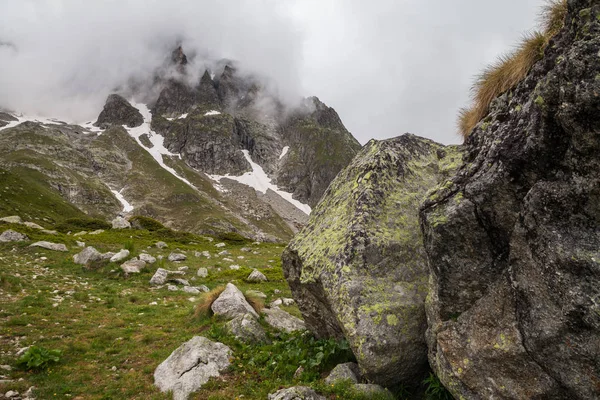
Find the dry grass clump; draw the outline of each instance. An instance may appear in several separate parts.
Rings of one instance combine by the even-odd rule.
[[[212,311],[211,307],[212,305],[226,288],[226,286],[219,286],[208,292],[202,294],[199,303],[195,306],[194,313],[194,319],[201,319],[212,315]],[[264,307],[265,307],[264,300],[258,297],[252,296],[253,295],[244,294],[246,301],[253,307],[256,312],[260,314]]]
[[[472,90],[473,105],[469,108],[464,108],[459,111],[458,126],[460,132],[464,139],[468,137],[479,121],[487,115],[492,100],[507,91],[513,88],[524,79],[533,65],[543,57],[543,53],[551,38],[563,28],[567,12],[567,0],[550,0],[542,10],[541,17],[543,32],[535,32],[524,35],[522,41],[514,51],[501,57],[494,63],[486,68],[477,78]]]
[[[215,288],[208,292],[204,293],[201,297],[199,302],[196,306],[194,312],[194,318],[201,318],[210,316],[212,313],[211,307],[212,305],[225,289],[225,286],[220,286]]]

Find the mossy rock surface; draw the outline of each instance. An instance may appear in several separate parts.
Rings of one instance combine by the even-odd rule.
[[[427,348],[425,342],[426,321],[424,303],[427,292],[428,272],[418,219],[419,205],[429,190],[445,180],[461,163],[460,149],[456,147],[447,147],[413,135],[407,134],[394,139],[369,142],[347,167],[332,182],[319,205],[314,209],[308,224],[287,247],[283,255],[284,272],[309,328],[320,337],[344,337],[349,341],[363,373],[368,380],[388,386],[400,383],[408,384],[415,383],[427,367]]]

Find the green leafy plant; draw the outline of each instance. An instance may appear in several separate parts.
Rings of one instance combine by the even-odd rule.
[[[34,346],[30,346],[17,361],[17,365],[27,370],[42,370],[47,368],[52,363],[58,363],[62,354],[61,350],[49,350],[43,347]]]
[[[430,373],[428,378],[422,381],[426,387],[425,394],[425,398],[428,400],[453,400],[453,397],[447,389],[443,385],[435,374]]]

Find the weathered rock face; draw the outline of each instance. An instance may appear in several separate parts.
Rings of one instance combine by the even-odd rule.
[[[94,125],[99,127],[105,129],[113,125],[125,125],[129,127],[135,127],[140,126],[143,122],[143,117],[140,112],[121,96],[116,94],[111,94],[107,99],[103,110],[100,114],[97,121]]]
[[[569,12],[564,30],[551,41],[542,60],[533,67],[528,77],[511,92],[496,99],[488,116],[475,130],[467,141],[465,164],[456,176],[423,204],[421,214],[424,239],[432,275],[430,296],[427,301],[429,361],[445,386],[458,398],[472,399],[493,398],[598,399],[600,388],[600,190],[600,56],[600,4],[591,0],[568,0]]]
[[[427,350],[424,336],[426,328],[424,301],[427,291],[428,273],[418,220],[419,205],[428,191],[455,171],[460,159],[459,148],[445,146],[408,134],[397,138],[379,142],[370,141],[346,169],[337,176],[312,214],[307,226],[289,245],[282,256],[284,273],[309,329],[321,337],[344,337],[349,341],[363,373],[368,380],[385,385],[416,382],[427,367]]]
[[[289,388],[285,389],[282,389],[272,394],[268,394],[268,400],[326,400],[325,396],[322,396],[315,392],[312,388],[304,386],[297,386]]]

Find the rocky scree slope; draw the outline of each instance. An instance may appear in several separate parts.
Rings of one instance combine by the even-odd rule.
[[[501,398],[590,399],[600,395],[600,164],[600,4],[590,0],[569,0],[565,28],[550,43],[543,58],[516,88],[495,100],[488,115],[478,126],[466,142],[465,164],[454,178],[428,198],[421,208],[422,226],[432,279],[427,304],[429,361],[436,374],[457,399]]]
[[[417,136],[407,134],[394,139],[369,142],[346,168],[333,181],[318,206],[314,209],[308,224],[290,243],[282,255],[284,273],[309,329],[320,337],[346,338],[355,354],[362,373],[367,381],[389,386],[400,384],[418,386],[427,370],[427,349],[425,341],[426,320],[424,303],[427,293],[428,273],[418,218],[419,206],[429,190],[449,178],[461,161],[460,149],[455,146],[445,146]]]
[[[120,212],[153,217],[172,228],[208,233],[234,231],[259,240],[288,240],[307,220],[308,204],[316,203],[333,177],[350,161],[360,146],[339,120],[337,114],[314,98],[306,100],[302,106],[292,111],[264,92],[258,83],[226,65],[216,81],[207,70],[194,88],[186,85],[189,63],[181,47],[172,54],[173,79],[156,79],[162,89],[150,112],[144,104],[131,104],[119,94],[110,95],[95,124],[76,125],[54,120],[34,119],[0,112],[0,177],[6,201],[0,208],[7,215],[18,214],[57,221],[67,216],[74,217],[89,215],[111,219]],[[49,200],[52,207],[43,206]]]

